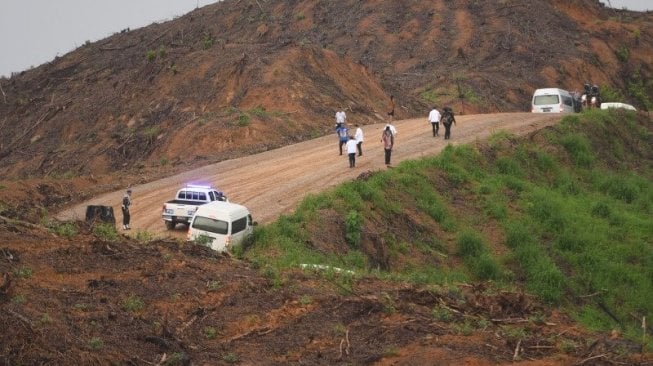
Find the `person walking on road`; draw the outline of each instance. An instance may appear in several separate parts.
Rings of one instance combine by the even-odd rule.
[[[450,139],[451,133],[451,126],[456,123],[453,110],[449,107],[444,107],[442,117],[442,121],[445,128],[445,134],[444,139]]]
[[[338,137],[339,145],[339,155],[342,155],[342,149],[343,145],[347,143],[348,139],[348,130],[343,124],[336,128],[336,133]]]
[[[385,156],[385,163],[386,165],[390,165],[392,149],[393,149],[394,141],[394,135],[391,130],[390,125],[386,126],[382,134],[381,141],[382,142],[384,146]]]
[[[439,133],[439,122],[440,124],[441,115],[439,111],[437,109],[434,105],[428,116],[428,121],[431,123],[432,127],[433,137],[435,137],[439,136],[438,131]]]
[[[355,163],[357,148],[357,141],[355,137],[350,135],[349,139],[346,144],[347,151],[348,155],[350,169],[355,167]]]
[[[336,123],[336,128],[344,126],[344,125],[346,121],[346,115],[344,111],[344,110],[340,111],[337,111],[335,115]]]
[[[355,134],[355,138],[357,143],[358,155],[358,156],[362,156],[362,146],[364,139],[364,135],[362,130],[358,124],[355,124],[355,127],[357,127]]]
[[[131,198],[132,189],[128,189],[127,190],[123,197],[122,202],[121,208],[123,216],[123,230],[129,230],[131,229],[130,224],[130,212],[129,210],[132,203]]]

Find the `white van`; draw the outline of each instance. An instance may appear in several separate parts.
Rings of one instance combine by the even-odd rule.
[[[241,244],[244,239],[253,233],[253,227],[255,224],[252,220],[252,216],[247,208],[241,205],[222,201],[213,201],[199,207],[193,216],[189,226],[187,238],[189,241],[194,240],[207,240],[206,244],[214,250],[222,252],[227,251],[230,247]]]
[[[532,100],[532,113],[574,113],[574,99],[568,91],[556,88],[545,88],[543,89],[538,89],[534,92]]]

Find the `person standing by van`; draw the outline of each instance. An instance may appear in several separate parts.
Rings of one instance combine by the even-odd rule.
[[[355,167],[355,163],[357,148],[357,141],[355,137],[350,135],[349,139],[346,144],[347,151],[348,155],[350,169]]]
[[[450,139],[451,133],[451,126],[456,123],[453,110],[449,107],[444,107],[442,117],[442,121],[445,128],[445,134],[444,139]]]
[[[439,111],[437,109],[434,105],[428,116],[428,120],[431,124],[432,126],[433,137],[437,137],[438,136],[439,128],[439,124],[441,119],[441,115]]]
[[[394,136],[389,125],[387,126],[386,126],[382,134],[381,141],[382,142],[384,146],[385,156],[385,163],[386,165],[390,165],[391,157],[392,150],[394,145]]]
[[[355,127],[357,127],[355,134],[355,138],[357,143],[358,155],[358,156],[362,156],[362,146],[364,139],[364,135],[362,130],[358,124],[355,124]]]
[[[129,230],[131,229],[130,224],[130,207],[132,203],[131,197],[132,191],[129,187],[123,197],[121,208],[123,216],[123,230]]]
[[[347,143],[348,139],[348,129],[343,125],[338,126],[336,129],[336,133],[338,138],[339,144],[339,155],[342,155],[342,149],[343,145]]]

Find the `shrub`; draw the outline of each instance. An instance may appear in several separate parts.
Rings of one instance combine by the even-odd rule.
[[[123,301],[123,308],[128,311],[132,312],[136,312],[141,310],[143,309],[145,305],[142,299],[141,299],[137,296],[133,294]]]
[[[464,231],[459,234],[456,242],[457,250],[458,255],[464,258],[474,257],[478,257],[484,252],[484,248],[483,243],[481,237],[477,233],[470,231]]]
[[[149,62],[153,62],[156,58],[157,54],[156,55],[156,51],[152,50],[148,50],[146,54],[147,61]]]
[[[361,238],[361,234],[362,216],[356,211],[351,210],[347,215],[345,219],[345,224],[346,230],[345,237],[348,244],[353,248],[357,248],[360,246]]]
[[[72,223],[54,223],[50,225],[50,230],[56,234],[56,235],[64,237],[70,239],[76,236],[78,233],[76,225]]]
[[[101,239],[108,241],[116,241],[118,238],[118,232],[113,224],[101,223],[93,227],[93,232],[95,236]]]

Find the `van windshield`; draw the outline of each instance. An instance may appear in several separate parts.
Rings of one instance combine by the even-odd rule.
[[[196,229],[224,235],[228,234],[228,226],[229,226],[228,222],[219,220],[200,216],[196,216],[192,224],[192,228]]]
[[[538,95],[540,96],[535,96],[534,99],[533,104],[536,105],[547,105],[558,104],[560,103],[559,96],[557,95]]]

